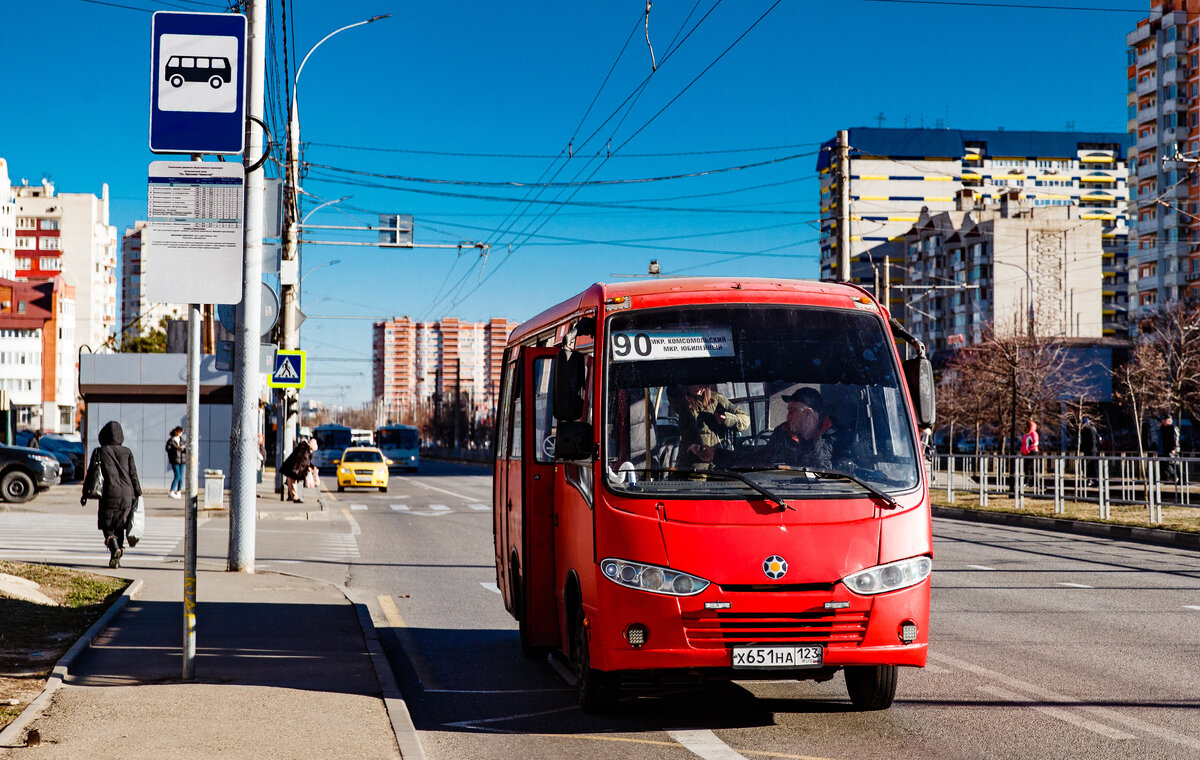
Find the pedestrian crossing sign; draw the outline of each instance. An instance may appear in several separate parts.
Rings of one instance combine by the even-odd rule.
[[[304,388],[306,379],[305,360],[305,351],[299,350],[278,350],[276,354],[273,370],[268,381],[268,386],[274,388]]]

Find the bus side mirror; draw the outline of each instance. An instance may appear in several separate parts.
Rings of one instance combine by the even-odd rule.
[[[569,349],[562,349],[553,357],[551,370],[552,404],[553,415],[560,421],[577,421],[584,418],[586,393],[586,364],[584,355]]]
[[[571,461],[585,461],[590,464],[597,448],[593,439],[593,428],[590,423],[578,421],[565,421],[559,420],[556,431],[554,454],[555,459]]]
[[[931,361],[923,356],[903,361],[903,368],[910,394],[912,398],[918,428],[931,428],[936,422],[936,408],[934,374]]]

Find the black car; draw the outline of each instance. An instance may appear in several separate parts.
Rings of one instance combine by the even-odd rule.
[[[30,500],[39,492],[59,483],[61,478],[61,468],[57,459],[50,453],[31,448],[5,445],[0,444],[0,500],[16,503],[22,503]]]
[[[62,465],[63,472],[61,478],[63,482],[82,479],[85,474],[84,447],[82,442],[69,439],[56,434],[45,434],[40,437],[36,447],[55,455]]]

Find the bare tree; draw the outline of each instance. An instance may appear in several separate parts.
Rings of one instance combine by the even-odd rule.
[[[1151,415],[1160,413],[1167,408],[1169,396],[1165,355],[1152,340],[1141,340],[1135,346],[1128,362],[1115,368],[1113,372],[1114,396],[1120,406],[1126,409],[1133,418],[1138,447],[1139,457],[1145,457],[1146,453],[1142,432],[1145,420]]]

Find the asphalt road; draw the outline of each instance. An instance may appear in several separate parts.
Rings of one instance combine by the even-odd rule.
[[[425,461],[419,474],[394,476],[388,494],[365,490],[325,494],[326,512],[273,515],[271,500],[259,500],[256,567],[318,577],[343,585],[368,603],[430,760],[554,758],[755,760],[759,758],[964,758],[1200,758],[1200,552],[970,522],[935,520],[935,567],[929,668],[901,670],[896,703],[886,712],[854,712],[840,675],[829,682],[746,682],[628,696],[616,716],[590,717],[577,709],[574,691],[553,663],[522,658],[516,628],[494,587],[490,473],[484,468]],[[92,512],[79,509],[73,486],[65,497],[49,493],[24,506],[0,508],[0,557],[89,566],[104,562]],[[182,526],[176,501],[154,509],[155,539],[138,548],[136,562],[175,562],[181,550]],[[206,546],[223,546],[227,520],[214,516],[201,522],[201,535],[216,531]]]
[[[552,663],[521,658],[515,623],[506,613],[494,584],[489,472],[483,468],[425,462],[419,475],[394,477],[389,494],[367,491],[334,494],[333,508],[356,538],[360,556],[344,580],[371,605],[429,759],[446,758],[740,758],[1155,758],[1200,757],[1200,697],[1200,554],[1191,551],[937,519],[930,668],[902,670],[897,700],[889,711],[863,713],[852,710],[840,675],[830,682],[744,682],[627,697],[619,715],[592,717],[577,710],[574,692]]]

